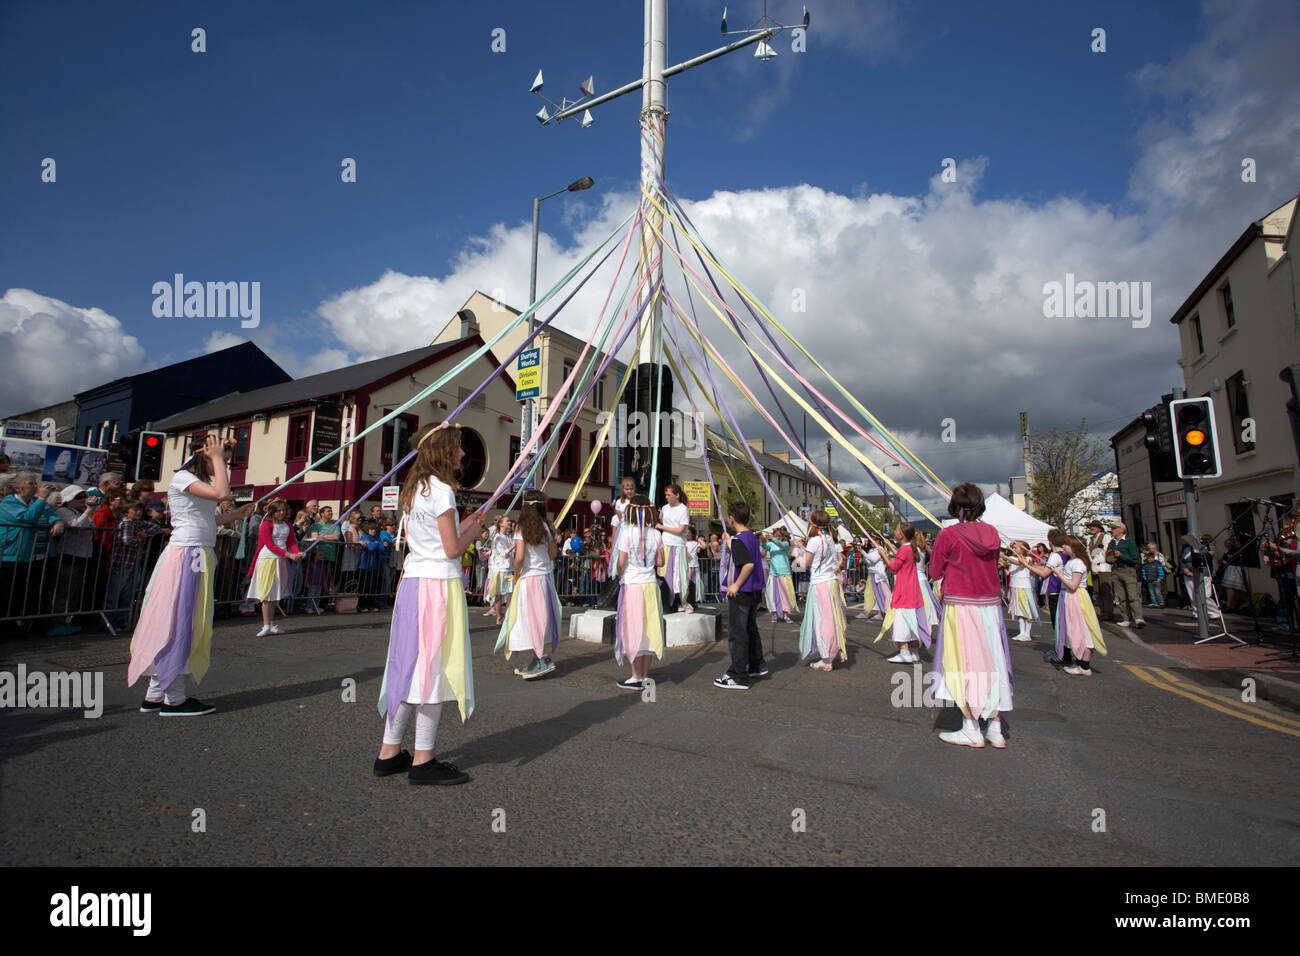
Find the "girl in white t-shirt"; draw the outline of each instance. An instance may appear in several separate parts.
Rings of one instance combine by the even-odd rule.
[[[693,605],[693,602],[701,600],[704,593],[702,573],[699,562],[701,543],[697,538],[695,530],[692,526],[688,526],[685,533],[685,546],[687,557],[687,570],[690,590],[688,596],[689,606]]]
[[[431,425],[412,438],[417,454],[398,501],[406,516],[406,556],[394,603],[389,644],[378,710],[386,720],[382,746],[373,769],[378,777],[409,770],[410,784],[458,784],[468,781],[468,775],[434,758],[434,745],[443,702],[457,701],[463,722],[474,712],[474,692],[468,617],[460,568],[461,557],[483,528],[483,515],[477,511],[460,522],[453,489],[464,457],[458,426]],[[412,709],[417,709],[414,758],[400,747]]]
[[[661,532],[665,555],[663,575],[669,590],[669,613],[679,606],[683,613],[690,613],[694,610],[687,601],[687,590],[689,580],[684,532],[690,525],[689,507],[683,502],[684,492],[678,484],[671,484],[665,488],[667,503],[660,511],[659,522],[655,527]]]
[[[620,486],[621,494],[613,503],[614,513],[610,522],[613,540],[610,550],[607,572],[609,576],[616,576],[620,541],[620,535],[624,530],[626,522],[626,512],[632,499],[636,494],[636,480],[628,475],[621,479]]]
[[[664,626],[657,571],[665,563],[660,532],[655,529],[655,507],[645,495],[635,495],[629,504],[624,521],[625,530],[619,537],[619,552],[617,569],[621,579],[616,625],[616,661],[622,666],[625,660],[632,664],[632,676],[618,685],[625,689],[640,691],[644,688],[652,657],[662,657],[664,645]]]
[[[872,536],[868,536],[870,547],[865,556],[866,567],[869,572],[871,580],[871,590],[864,589],[864,613],[867,617],[879,613],[883,620],[889,609],[891,592],[888,575],[888,567],[879,542]]]
[[[845,563],[841,547],[831,534],[829,515],[822,509],[815,509],[810,516],[809,537],[797,561],[799,568],[810,573],[804,613],[800,630],[800,645],[801,659],[815,658],[810,663],[811,668],[828,672],[832,670],[834,658],[846,659],[846,624],[843,592],[839,574]]]
[[[1061,581],[1061,589],[1056,618],[1057,655],[1062,657],[1064,648],[1067,644],[1076,658],[1071,665],[1064,667],[1064,672],[1076,676],[1092,676],[1090,660],[1094,647],[1102,653],[1107,653],[1093,605],[1084,584],[1090,571],[1087,548],[1079,539],[1067,535],[1064,546],[1068,558],[1063,567],[1054,568],[1053,572]]]
[[[1008,577],[1008,607],[1018,626],[1018,633],[1010,639],[1020,642],[1031,642],[1031,624],[1038,622],[1038,610],[1036,596],[1033,584],[1033,575],[1026,565],[1030,552],[1027,542],[1020,540],[1012,540],[1009,547],[1017,561],[1007,561]]]
[[[266,505],[266,516],[259,526],[259,549],[249,570],[250,583],[246,596],[247,600],[261,602],[263,627],[256,636],[261,637],[281,633],[281,629],[273,623],[279,600],[291,593],[292,569],[289,563],[302,558],[288,521],[289,511],[288,504],[280,499],[273,499]]]
[[[498,626],[503,622],[503,618],[500,603],[503,596],[508,598],[513,589],[514,581],[512,556],[514,551],[514,529],[512,520],[506,515],[500,515],[496,520],[491,540],[491,556],[489,562],[489,577],[485,589],[485,602],[491,601],[491,606],[483,616],[495,616]]]
[[[561,612],[552,572],[558,545],[547,515],[545,495],[537,491],[527,491],[524,496],[516,531],[513,536],[514,548],[512,552],[513,570],[516,582],[494,650],[505,648],[506,660],[515,651],[533,651],[534,659],[529,665],[515,669],[515,673],[529,681],[553,672],[555,666],[547,650],[554,651],[558,643]]]
[[[170,716],[198,716],[212,713],[216,708],[186,694],[185,676],[190,673],[198,684],[209,667],[213,614],[213,587],[217,525],[237,522],[252,512],[252,503],[218,516],[217,503],[231,500],[226,462],[235,445],[232,440],[224,445],[214,436],[205,436],[203,447],[171,479],[167,491],[172,527],[168,546],[159,558],[147,588],[132,641],[127,685],[133,685],[141,675],[151,677],[140,711]]]

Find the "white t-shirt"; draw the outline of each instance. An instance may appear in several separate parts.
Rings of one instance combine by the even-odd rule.
[[[1013,565],[1009,569],[1009,587],[1018,588],[1032,589],[1032,573],[1027,568]]]
[[[525,545],[525,558],[523,568],[518,576],[522,577],[549,575],[552,573],[552,563],[549,553],[550,529],[546,528],[547,536],[541,545]],[[523,541],[521,533],[516,531],[513,537],[514,543]],[[509,566],[512,570],[514,559],[512,550]]]
[[[663,538],[655,528],[645,528],[644,563],[642,557],[642,529],[631,525],[620,543],[619,551],[628,555],[627,561],[622,580],[628,584],[639,584],[654,583],[657,579],[656,564]]]
[[[837,579],[838,575],[838,561],[842,550],[840,544],[825,535],[817,535],[809,540],[804,550],[811,558],[808,568],[811,574],[810,582],[815,584]]]
[[[661,510],[660,524],[671,527],[688,525],[690,521],[689,505],[679,503],[678,505],[665,505]],[[664,545],[668,547],[682,547],[685,543],[684,530],[677,534],[665,531],[662,535]]]
[[[291,527],[287,522],[272,523],[271,530],[272,542],[275,546],[288,553],[288,543]],[[259,551],[256,557],[257,562],[267,557],[274,559],[280,557],[264,546]]]
[[[445,554],[438,525],[438,517],[451,509],[457,536],[459,533],[459,517],[452,488],[431,475],[427,493],[418,484],[413,498],[407,525],[407,551],[403,574],[408,577],[450,579],[461,577],[460,558],[450,559]]]
[[[181,470],[174,475],[167,488],[168,503],[173,530],[168,543],[172,546],[203,547],[215,547],[217,530],[216,521],[216,502],[186,493],[186,489],[193,483],[200,481],[198,476],[187,470]]]
[[[1052,551],[1049,556],[1046,562],[1046,566],[1050,568],[1059,567],[1063,567],[1064,563],[1058,551]]]
[[[686,541],[684,546],[686,549],[688,557],[688,569],[697,569],[699,566],[698,558],[700,547],[700,543],[698,539]]]
[[[866,558],[873,581],[874,582],[888,582],[888,576],[887,566],[879,550],[872,547],[866,554]]]
[[[492,536],[492,551],[490,565],[490,570],[494,572],[501,571],[513,574],[513,538],[503,533],[494,532]]]
[[[1084,562],[1078,558],[1072,558],[1063,566],[1067,577],[1074,574],[1082,574],[1083,578],[1080,583],[1080,587],[1084,586],[1087,578],[1088,569]],[[1062,585],[1062,592],[1069,590]]]
[[[614,502],[613,506],[615,510],[615,514],[611,519],[611,527],[616,528],[622,523],[625,513],[631,501],[619,499]]]

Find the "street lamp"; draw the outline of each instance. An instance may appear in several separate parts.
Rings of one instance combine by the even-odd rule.
[[[542,202],[561,193],[582,191],[591,188],[595,182],[590,176],[584,176],[565,187],[550,194],[533,200],[533,221],[529,297],[530,307],[536,300],[537,269],[538,251],[540,206]],[[526,401],[521,427],[522,447],[526,446],[531,437],[535,403],[535,399],[529,397]],[[536,325],[536,312],[529,316],[528,329],[530,341],[534,333]]]

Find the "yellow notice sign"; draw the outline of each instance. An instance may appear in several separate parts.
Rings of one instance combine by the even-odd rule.
[[[708,516],[711,512],[711,488],[708,481],[689,481],[683,483],[683,490],[685,494],[691,515]]]

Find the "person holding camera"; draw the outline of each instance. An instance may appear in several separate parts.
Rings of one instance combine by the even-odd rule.
[[[1114,542],[1112,536],[1105,532],[1101,520],[1094,519],[1089,525],[1090,536],[1087,542],[1089,552],[1088,557],[1095,587],[1096,615],[1099,621],[1108,622],[1114,620],[1114,598],[1111,563],[1107,557],[1107,552]]]
[[[1180,573],[1189,598],[1189,605],[1194,619],[1199,616],[1196,598],[1196,578],[1198,566],[1200,575],[1205,579],[1203,585],[1208,619],[1216,620],[1221,618],[1221,613],[1209,582],[1207,557],[1200,551],[1198,540],[1191,535],[1184,535],[1181,540],[1182,546],[1179,565]]]

